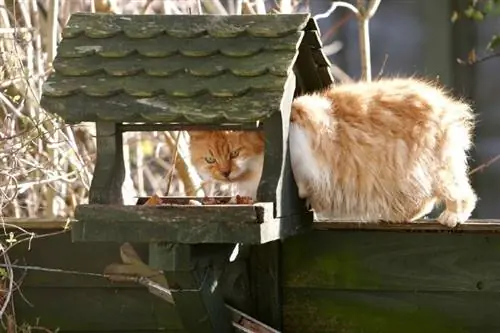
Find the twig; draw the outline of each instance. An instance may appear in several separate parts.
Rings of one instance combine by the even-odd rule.
[[[475,59],[471,61],[469,60],[465,61],[461,59],[457,58],[457,62],[461,65],[466,65],[470,66],[478,64],[494,58],[500,57],[500,52],[496,52],[485,56],[478,59]]]
[[[330,7],[326,12],[319,14],[315,15],[313,19],[318,20],[330,17],[331,14],[339,7],[341,7],[346,8],[350,10],[358,17],[360,16],[360,13],[357,8],[353,5],[347,2],[341,1],[334,1]]]
[[[387,63],[388,58],[388,54],[386,54],[384,58],[384,60],[382,64],[379,72],[377,76],[379,79],[383,74],[384,70]]]
[[[178,154],[178,146],[181,133],[181,131],[177,131],[177,134],[175,140],[173,155],[172,160],[172,166],[169,172],[167,184],[166,191],[165,195],[168,196],[173,178],[174,172],[176,167],[176,163]]]
[[[202,6],[206,9],[207,13],[212,14],[226,15],[228,14],[225,8],[220,2],[219,0],[201,0]]]
[[[176,144],[174,139],[168,134],[170,133],[165,133],[166,142],[172,152],[176,148],[178,155],[175,166],[179,178],[182,182],[184,186],[185,194],[189,196],[195,196],[199,189],[199,176],[193,168],[191,164],[188,164],[188,160],[186,151],[187,147],[182,137],[180,137],[178,143]],[[161,161],[156,161],[159,163]]]
[[[14,283],[14,276],[10,259],[6,251],[2,246],[0,250],[4,259],[5,265],[5,267],[7,271],[7,276],[9,280],[9,285],[5,296],[3,302],[2,306],[0,309],[0,318],[4,316],[3,315],[9,303],[12,296],[13,289]]]
[[[56,54],[56,52],[58,41],[58,27],[59,5],[59,0],[49,0],[48,13],[48,20],[49,30],[47,35],[48,37],[48,52],[47,59],[49,63],[52,63]],[[91,2],[93,5],[93,0]]]
[[[468,174],[471,175],[477,172],[482,171],[497,161],[500,160],[500,154],[497,155],[486,162],[471,170]]]

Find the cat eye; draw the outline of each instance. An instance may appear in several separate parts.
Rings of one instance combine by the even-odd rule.
[[[214,157],[210,156],[206,157],[205,156],[205,160],[208,164],[212,164],[216,162],[216,159]]]
[[[240,150],[233,150],[235,151],[231,151],[230,154],[230,158],[233,159],[239,156],[239,154]]]

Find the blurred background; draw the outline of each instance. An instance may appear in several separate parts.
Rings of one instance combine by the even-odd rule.
[[[0,200],[3,216],[16,217],[34,217],[71,216],[75,205],[86,202],[95,159],[95,130],[93,124],[68,126],[39,106],[42,83],[49,73],[61,31],[72,12],[106,12],[118,14],[234,14],[310,12],[314,15],[326,12],[332,3],[326,0],[181,0],[177,1],[145,0],[0,0]],[[473,184],[480,198],[474,218],[500,218],[500,206],[497,202],[500,195],[500,161],[496,162],[500,155],[500,61],[487,46],[500,28],[500,19],[494,10],[500,6],[498,0],[382,0],[370,23],[372,74],[374,78],[381,76],[402,76],[415,75],[438,79],[456,93],[472,102],[478,115],[475,148],[472,154]],[[185,136],[167,132],[125,133],[125,150],[127,173],[124,189],[126,203],[134,203],[136,196],[164,194],[169,186],[169,195],[200,194],[205,190],[189,162]],[[329,16],[319,20],[325,51],[333,64],[332,73],[337,81],[358,80],[361,74],[357,16],[345,8],[338,8]],[[357,0],[350,3],[357,5],[364,1]],[[482,5],[479,11],[471,10]]]

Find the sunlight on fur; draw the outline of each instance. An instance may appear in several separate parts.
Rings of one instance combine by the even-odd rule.
[[[477,199],[468,179],[468,152],[471,147],[474,117],[469,105],[454,98],[436,85],[412,78],[398,78],[335,85],[322,92],[298,97],[293,101],[289,139],[293,174],[299,189],[299,195],[309,203],[319,219],[345,219],[368,222],[384,221],[393,222],[413,221],[430,213],[436,203],[443,202],[446,208],[438,218],[439,223],[452,227],[467,220],[475,208]],[[241,195],[255,196],[262,171],[264,147],[263,135],[251,132],[190,132],[192,161],[202,178],[237,184]]]

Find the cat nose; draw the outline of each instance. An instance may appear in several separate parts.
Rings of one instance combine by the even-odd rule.
[[[222,171],[221,173],[224,177],[228,178],[231,172],[229,171]]]

